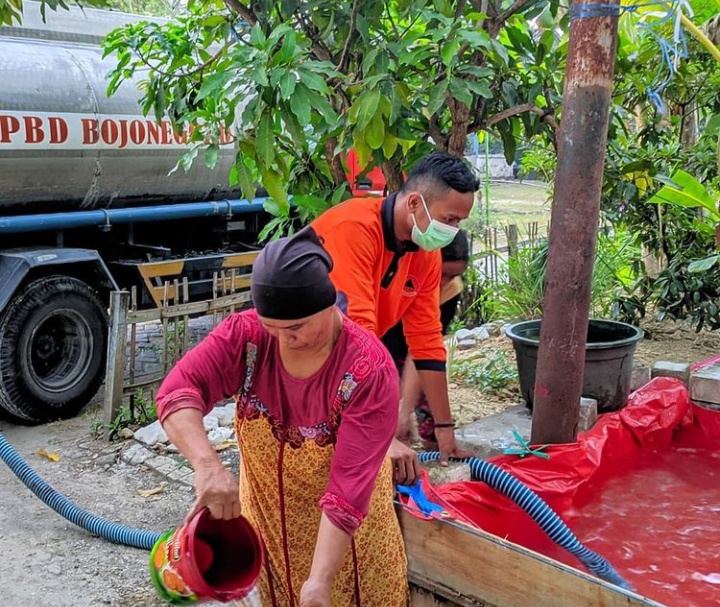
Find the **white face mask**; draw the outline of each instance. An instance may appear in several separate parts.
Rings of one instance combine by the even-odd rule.
[[[430,221],[427,228],[423,233],[419,228],[414,215],[412,216],[414,225],[411,234],[411,240],[422,249],[428,251],[432,251],[440,249],[450,244],[458,233],[459,228],[448,225],[433,219],[428,210],[424,197],[420,195],[424,209]]]

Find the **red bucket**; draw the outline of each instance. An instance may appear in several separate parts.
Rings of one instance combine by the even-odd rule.
[[[257,583],[264,561],[264,553],[260,537],[250,523],[243,517],[226,521],[211,518],[208,509],[202,509],[187,523],[177,529],[162,536],[153,547],[150,557],[150,571],[152,580],[160,597],[172,604],[181,605],[210,601],[226,602],[243,599],[252,593]]]

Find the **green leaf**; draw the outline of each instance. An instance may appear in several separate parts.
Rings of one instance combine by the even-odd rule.
[[[711,197],[704,186],[700,183],[690,174],[681,170],[677,170],[672,176],[670,185],[665,185],[652,197],[647,202],[653,204],[672,204],[683,207],[694,208],[700,207],[706,209],[716,220],[720,221],[720,211],[718,211],[718,202]]]
[[[365,75],[369,74],[374,66],[379,51],[380,50],[376,47],[368,51],[363,58],[362,69],[363,74]]]
[[[218,144],[210,144],[205,150],[204,158],[206,167],[210,169],[214,169],[217,164],[218,158],[219,148]]]
[[[330,105],[327,99],[315,91],[307,90],[306,93],[310,105],[313,109],[321,114],[328,124],[333,125],[337,122],[337,115]]]
[[[720,114],[716,114],[708,120],[706,125],[702,132],[703,136],[710,136],[714,137],[720,130]]]
[[[448,80],[444,80],[437,85],[430,88],[431,90],[427,108],[430,116],[440,110],[445,103],[447,90],[448,90]]]
[[[270,198],[266,198],[263,202],[263,206],[264,210],[275,217],[280,216],[280,207],[278,203],[274,199]]]
[[[356,26],[357,30],[360,34],[363,42],[367,44],[370,40],[369,26],[367,21],[362,14],[358,14],[356,20]]]
[[[321,93],[327,92],[327,85],[324,77],[307,69],[300,69],[299,72],[300,79],[310,90],[314,90]]]
[[[398,147],[398,139],[393,135],[389,133],[386,133],[382,148],[383,150],[383,154],[387,159],[391,158],[394,154]]]
[[[282,113],[282,119],[296,146],[300,149],[304,149],[306,144],[306,136],[295,115],[292,111],[285,109]]]
[[[296,76],[294,72],[290,71],[285,71],[283,75],[281,76],[279,81],[280,93],[282,99],[289,100],[295,90],[296,82]]]
[[[486,67],[480,67],[473,65],[462,65],[455,69],[456,73],[469,74],[474,76],[482,80],[494,78],[495,72],[492,68]]]
[[[258,236],[259,242],[264,242],[272,233],[274,239],[277,234],[282,232],[282,228],[283,228],[286,221],[283,217],[275,217],[269,221]]]
[[[503,96],[507,103],[509,107],[513,107],[518,105],[518,94],[516,85],[512,81],[507,80],[502,83],[502,92]]]
[[[250,41],[253,46],[260,47],[266,43],[266,38],[259,23],[256,23],[251,29]]]
[[[233,167],[234,170],[237,176],[237,181],[240,185],[243,196],[246,200],[251,201],[255,198],[256,190],[255,183],[251,171],[246,165],[242,154],[239,154]]]
[[[278,214],[284,216],[289,215],[289,203],[287,191],[284,182],[284,177],[279,173],[273,169],[261,166],[260,170],[262,178],[262,182],[270,197],[273,198],[278,205]]]
[[[365,136],[365,140],[372,150],[380,149],[383,145],[385,136],[385,126],[381,114],[376,114],[370,122],[364,134]]]
[[[458,31],[458,38],[464,42],[467,42],[473,50],[480,48],[491,49],[491,40],[488,34],[484,30],[468,29],[462,29]]]
[[[273,123],[271,116],[268,114],[263,114],[258,124],[256,140],[257,157],[263,165],[268,166],[271,164],[275,156],[274,146]]]
[[[293,196],[293,202],[294,206],[307,212],[309,219],[313,219],[318,216],[329,207],[328,201],[317,196],[307,194],[305,195],[297,195]]]
[[[449,90],[451,95],[457,100],[468,106],[472,106],[473,98],[472,94],[469,89],[467,82],[461,79],[453,77],[449,83]]]
[[[217,96],[227,84],[234,76],[230,71],[221,71],[206,77],[202,80],[202,84],[195,100],[200,101],[209,96],[213,98]]]
[[[492,99],[494,96],[491,90],[487,84],[483,82],[475,81],[466,81],[467,87],[476,95],[483,97],[487,99]]]
[[[460,42],[456,39],[453,39],[446,42],[443,46],[441,50],[441,57],[443,62],[446,67],[450,67],[453,60],[456,56],[460,46]]]
[[[308,88],[301,84],[298,84],[290,100],[290,106],[300,125],[303,127],[307,126],[310,122],[311,118],[311,112],[310,101],[308,95]]]
[[[361,130],[365,129],[376,114],[377,114],[381,95],[381,92],[379,88],[374,88],[362,95],[358,102],[357,118],[356,123]]]
[[[284,35],[283,44],[276,56],[277,60],[281,62],[286,62],[292,59],[295,53],[296,47],[296,33],[291,29]]]
[[[720,254],[697,260],[690,263],[687,268],[689,272],[694,273],[699,273],[704,272],[709,270],[717,264],[720,260]]]
[[[251,73],[251,77],[259,86],[268,87],[270,84],[268,78],[266,65],[257,63]]]
[[[357,154],[358,158],[358,163],[360,170],[363,170],[367,165],[371,157],[372,151],[365,141],[362,131],[356,128],[353,132],[353,147]]]
[[[501,137],[503,142],[505,159],[508,164],[512,164],[514,161],[516,150],[516,140],[514,136],[511,123],[507,127],[500,130]]]
[[[491,47],[506,66],[510,63],[509,55],[507,50],[497,39],[491,39]]]

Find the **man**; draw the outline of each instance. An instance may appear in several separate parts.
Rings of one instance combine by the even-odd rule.
[[[335,263],[331,278],[338,292],[340,306],[352,320],[381,337],[398,322],[402,320],[407,343],[435,422],[435,432],[443,465],[452,456],[464,456],[457,447],[448,396],[446,376],[446,355],[440,318],[441,249],[455,238],[460,222],[469,216],[479,184],[462,159],[443,152],[434,152],[421,160],[411,173],[402,189],[382,200],[365,198],[352,199],[324,213],[310,225]],[[395,466],[395,481],[411,483],[418,477],[417,461],[412,451],[395,440],[391,452]]]

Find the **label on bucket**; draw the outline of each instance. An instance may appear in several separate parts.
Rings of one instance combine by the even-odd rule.
[[[151,577],[158,593],[163,600],[176,605],[186,605],[198,602],[198,597],[186,583],[180,570],[183,554],[186,548],[184,544],[186,540],[181,527],[174,532],[169,532],[161,537],[154,546],[150,556],[150,567]]]

